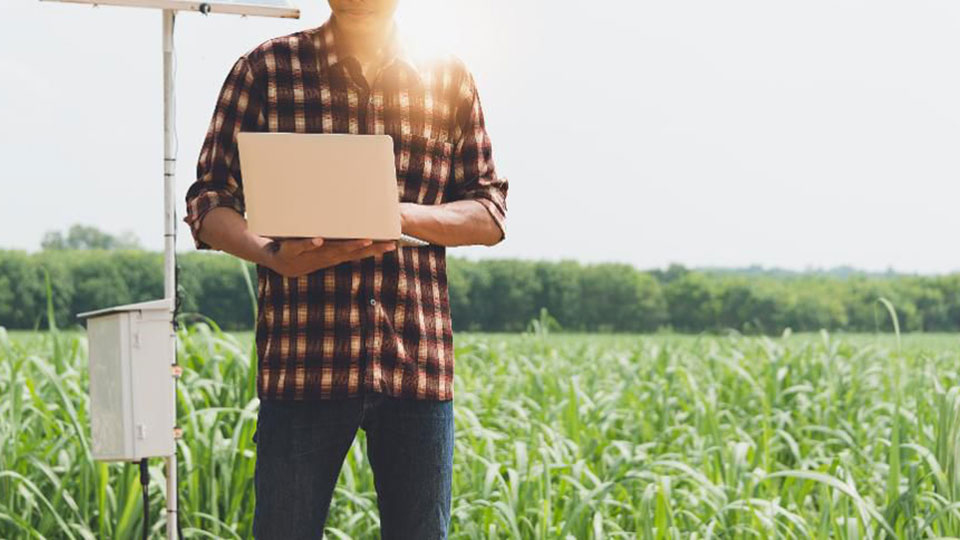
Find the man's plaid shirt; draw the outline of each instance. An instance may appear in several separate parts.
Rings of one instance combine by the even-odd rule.
[[[470,72],[455,58],[416,64],[405,54],[394,32],[386,49],[388,60],[371,87],[366,84],[357,59],[340,55],[331,20],[320,26],[266,41],[237,59],[223,84],[198,161],[197,178],[186,194],[186,217],[197,249],[213,249],[198,238],[204,214],[216,206],[228,206],[244,216],[245,209],[236,139],[238,131],[375,134],[387,134],[393,137],[400,200],[422,204],[435,204],[468,198],[482,203],[504,233],[508,181],[497,176],[476,88]],[[258,356],[257,392],[261,399],[324,399],[345,397],[371,391],[415,399],[452,400],[454,357],[444,246],[402,247],[381,256],[348,262],[296,278],[287,278],[258,264],[258,314],[256,333]]]

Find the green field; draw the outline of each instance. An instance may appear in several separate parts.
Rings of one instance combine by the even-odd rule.
[[[779,338],[601,335],[456,335],[456,436],[452,538],[906,538],[960,536],[960,335],[906,335],[900,344],[895,336],[803,334]],[[140,490],[134,466],[94,464],[89,458],[85,341],[82,335],[0,331],[0,538],[131,538],[140,533]],[[185,536],[195,538],[249,538],[252,520],[254,449],[251,439],[257,406],[251,368],[252,334],[222,334],[201,323],[181,332],[180,424],[186,432],[180,446],[180,501]],[[377,528],[375,493],[361,433],[345,462],[327,526],[331,538],[374,538]],[[153,531],[162,533],[162,461],[153,460],[151,490]]]

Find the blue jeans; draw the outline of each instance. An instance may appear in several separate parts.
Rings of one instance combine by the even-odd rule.
[[[450,520],[452,472],[454,438],[453,401],[429,401],[395,398],[378,393],[367,393],[360,396],[342,399],[297,401],[262,400],[253,439],[256,443],[254,537],[261,540],[322,539],[331,499],[343,461],[360,427],[366,432],[367,454],[373,473],[383,539],[446,539]]]

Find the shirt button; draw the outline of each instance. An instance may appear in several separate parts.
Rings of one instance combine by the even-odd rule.
[[[376,304],[376,300],[374,298],[370,298],[369,300],[369,304],[372,306],[375,306]]]

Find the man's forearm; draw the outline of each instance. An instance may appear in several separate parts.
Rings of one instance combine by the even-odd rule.
[[[459,200],[437,205],[420,205],[409,203],[401,203],[401,216],[403,232],[435,244],[447,246],[479,245],[493,245],[499,242],[503,236],[501,231],[487,209],[477,200]]]
[[[256,264],[266,265],[268,252],[265,246],[270,243],[269,239],[260,236],[249,232],[245,218],[229,207],[217,207],[210,210],[203,218],[202,224],[199,235],[201,239],[212,247]]]
[[[419,205],[407,203],[401,203],[402,228],[404,233],[444,246],[481,245],[494,245],[502,239],[502,233],[485,207],[475,200],[460,200],[438,205]],[[270,240],[249,232],[246,220],[233,209],[225,207],[212,208],[204,217],[199,234],[200,239],[216,249],[257,264],[268,266],[269,252],[266,247]]]

